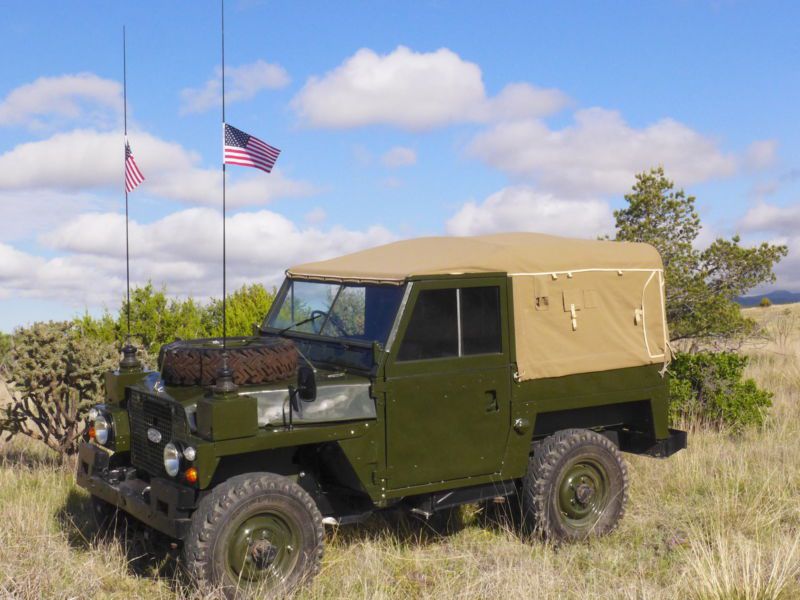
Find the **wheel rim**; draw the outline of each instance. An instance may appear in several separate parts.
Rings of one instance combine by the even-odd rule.
[[[576,529],[591,529],[600,517],[608,502],[610,482],[607,471],[598,461],[584,458],[573,463],[566,469],[558,487],[557,504],[562,518],[567,524]]]
[[[271,585],[280,584],[293,572],[300,555],[300,532],[295,523],[284,515],[275,511],[256,514],[247,518],[234,530],[230,539],[227,555],[227,567],[233,579],[243,584],[264,583]]]

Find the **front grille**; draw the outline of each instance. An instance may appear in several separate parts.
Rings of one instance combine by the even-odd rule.
[[[164,475],[163,454],[164,446],[172,439],[172,413],[170,404],[156,397],[133,389],[128,389],[128,410],[131,434],[131,464],[135,467],[143,470],[153,475]],[[151,441],[148,437],[148,429],[154,429],[160,433],[161,439],[157,442]]]

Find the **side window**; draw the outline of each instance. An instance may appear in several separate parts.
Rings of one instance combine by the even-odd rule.
[[[404,361],[498,353],[502,351],[502,338],[500,312],[500,295],[498,286],[453,289],[424,290],[419,293],[403,340],[399,348],[397,360]]]
[[[398,360],[404,361],[458,356],[457,294],[455,289],[444,289],[440,290],[424,290],[419,293],[408,327],[398,353]]]
[[[460,309],[461,321],[462,355],[468,355],[498,353],[502,351],[499,287],[493,287],[460,288]]]

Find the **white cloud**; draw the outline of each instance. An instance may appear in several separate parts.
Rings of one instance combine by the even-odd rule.
[[[63,191],[121,187],[123,172],[122,132],[100,132],[93,130],[75,130],[65,133],[59,133],[45,140],[22,144],[0,156],[0,190],[54,190]],[[206,169],[199,166],[200,156],[176,143],[163,140],[147,133],[134,131],[129,136],[133,152],[146,180],[135,193],[153,195],[188,203],[216,205],[221,201],[222,176],[218,169]],[[270,174],[254,173],[229,174],[227,197],[231,207],[251,206],[265,204],[277,198],[309,195],[317,191],[311,184],[287,178],[279,168]]]
[[[789,253],[775,268],[775,272],[777,279],[777,284],[770,287],[775,288],[786,289],[800,293],[800,234],[793,237],[774,240],[770,243],[782,243],[788,245]]]
[[[522,81],[506,85],[497,96],[487,100],[482,110],[483,114],[481,120],[488,121],[514,120],[549,115],[559,111],[570,103],[569,98],[559,90],[538,88]]]
[[[762,169],[771,166],[774,162],[777,155],[777,151],[778,145],[777,140],[760,140],[751,143],[746,152],[745,157],[745,161],[748,166],[753,169]]]
[[[500,190],[479,203],[472,201],[465,204],[446,224],[447,233],[454,235],[475,235],[506,231],[528,231],[576,237],[590,238],[613,231],[613,219],[611,209],[607,203],[597,199],[565,200],[548,193],[544,193],[527,186],[514,186]]]
[[[324,209],[320,207],[316,207],[304,215],[304,220],[308,223],[312,225],[316,225],[320,224],[325,221],[327,217],[327,213]]]
[[[761,202],[750,208],[737,224],[743,231],[752,232],[770,233],[774,236],[770,243],[788,245],[789,253],[775,268],[775,272],[778,279],[777,285],[782,288],[796,291],[800,291],[800,201],[782,207],[769,203]]]
[[[17,250],[9,244],[0,243],[0,281],[18,281],[24,279],[32,270],[36,270],[44,261],[41,259]]]
[[[529,119],[499,124],[476,136],[469,145],[468,152],[488,164],[514,176],[536,181],[541,187],[563,195],[591,196],[621,193],[632,187],[634,173],[662,164],[671,178],[684,185],[733,174],[737,167],[737,159],[720,151],[715,142],[680,123],[670,119],[664,119],[639,130],[627,124],[617,112],[596,108],[576,111],[574,124],[563,129],[553,130],[540,120]]]
[[[122,87],[118,82],[100,77],[90,73],[80,73],[53,77],[41,77],[31,83],[23,85],[11,91],[0,103],[0,126],[20,125],[35,129],[51,126],[60,120],[65,121],[73,121],[82,118],[105,124],[119,115],[123,108]]]
[[[540,89],[525,83],[510,84],[495,98],[487,97],[480,67],[445,48],[430,53],[416,52],[401,45],[389,54],[381,55],[364,47],[323,77],[311,77],[291,103],[305,123],[315,127],[346,128],[378,124],[386,124],[413,130],[422,130],[459,122],[484,122],[508,118],[539,117],[556,112],[568,103],[566,96],[558,90]]]
[[[23,252],[7,244],[0,243],[0,295],[57,299],[79,307],[117,304],[124,290],[124,216],[118,213],[87,213],[40,237],[40,242],[61,256],[48,259]],[[279,283],[285,269],[293,264],[335,256],[393,240],[394,236],[385,227],[373,226],[359,231],[336,226],[324,229],[314,226],[299,227],[284,217],[271,211],[262,211],[237,213],[228,217],[228,276],[231,289],[246,283],[260,282],[270,285]],[[172,295],[203,297],[219,296],[221,285],[221,213],[207,208],[193,208],[174,213],[147,225],[130,221],[131,274],[134,284],[142,284],[150,280],[157,285],[165,284]]]
[[[739,222],[739,226],[745,231],[769,231],[789,235],[797,234],[800,230],[800,202],[786,206],[782,206],[761,202],[749,209]]]
[[[0,156],[0,189],[43,189],[72,190],[121,185],[123,172],[123,140],[121,132],[99,132],[95,130],[81,129],[63,133],[59,133],[45,140],[23,143]],[[138,163],[149,180],[155,165],[173,170],[188,170],[200,157],[186,151],[178,144],[166,142],[145,133],[131,133],[131,144]]]
[[[417,154],[413,149],[400,146],[396,146],[387,151],[381,158],[381,161],[383,165],[390,168],[394,168],[414,165],[417,161]]]
[[[84,193],[68,192],[60,192],[49,190],[15,190],[0,192],[0,241],[7,242],[25,239],[49,230],[82,213],[92,210],[112,210],[120,206],[119,194],[112,200]]]
[[[226,69],[226,102],[234,102],[248,100],[252,98],[259,92],[266,89],[279,89],[288,85],[290,81],[289,75],[282,66],[259,60],[253,63]],[[210,79],[200,88],[186,88],[181,91],[182,103],[180,113],[185,114],[202,112],[221,105],[221,68],[216,68],[215,76]]]

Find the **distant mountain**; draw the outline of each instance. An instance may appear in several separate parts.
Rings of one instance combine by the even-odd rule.
[[[774,304],[787,304],[800,302],[800,293],[796,292],[792,292],[785,290],[778,290],[766,294],[751,296],[743,296],[736,299],[737,303],[744,307],[751,307],[758,306],[764,297],[768,298]]]

